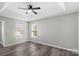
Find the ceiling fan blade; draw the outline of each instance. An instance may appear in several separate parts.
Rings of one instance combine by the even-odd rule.
[[[20,9],[29,10],[27,8],[23,8],[17,7]]]
[[[32,9],[32,5],[29,5],[29,9]]]
[[[32,10],[33,13],[36,14],[38,13]]]
[[[32,10],[36,10],[41,8],[39,7],[35,7],[37,8],[32,8]]]

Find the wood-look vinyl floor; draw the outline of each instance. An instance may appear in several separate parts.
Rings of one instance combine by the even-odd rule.
[[[2,47],[2,45],[0,45],[0,56],[77,56],[79,55],[75,52],[70,51],[62,49],[57,48],[44,45],[36,43],[29,41],[27,42],[26,42],[14,45],[6,47]]]

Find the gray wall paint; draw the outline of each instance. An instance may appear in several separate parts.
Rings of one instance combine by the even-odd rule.
[[[50,45],[53,45],[65,48],[72,49],[76,50],[78,47],[77,31],[77,22],[78,16],[77,18],[77,13],[70,13],[72,14],[68,14],[54,17],[47,18],[40,20],[36,21],[32,21],[30,24],[30,26],[33,24],[37,24],[38,31],[37,29],[38,33],[38,37],[36,38],[35,39],[30,37],[30,40],[36,42],[42,43]],[[31,27],[30,30],[31,31]],[[31,32],[30,33],[31,36]]]
[[[16,44],[16,43],[28,41],[28,23],[27,22],[14,19],[6,17],[0,17],[0,21],[1,20],[5,22],[4,25],[4,30],[5,34],[4,32],[5,36],[5,45],[7,46],[12,44]],[[20,23],[24,25],[24,34],[22,39],[16,39],[15,33],[16,31],[16,23],[19,23],[20,25]]]

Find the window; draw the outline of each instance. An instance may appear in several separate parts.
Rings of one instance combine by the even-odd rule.
[[[32,26],[32,37],[35,38],[37,37],[37,26],[38,25],[34,24]]]
[[[24,28],[23,29],[23,24],[16,24],[16,39],[18,39],[23,38]]]

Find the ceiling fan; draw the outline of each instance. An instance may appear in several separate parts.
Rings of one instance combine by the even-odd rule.
[[[41,8],[39,7],[34,7],[33,9],[33,6],[27,2],[28,3],[27,8],[20,8],[19,6],[19,9],[22,9],[27,10],[26,14],[30,13],[27,11],[31,10],[34,14],[39,14],[33,10],[39,10]]]

